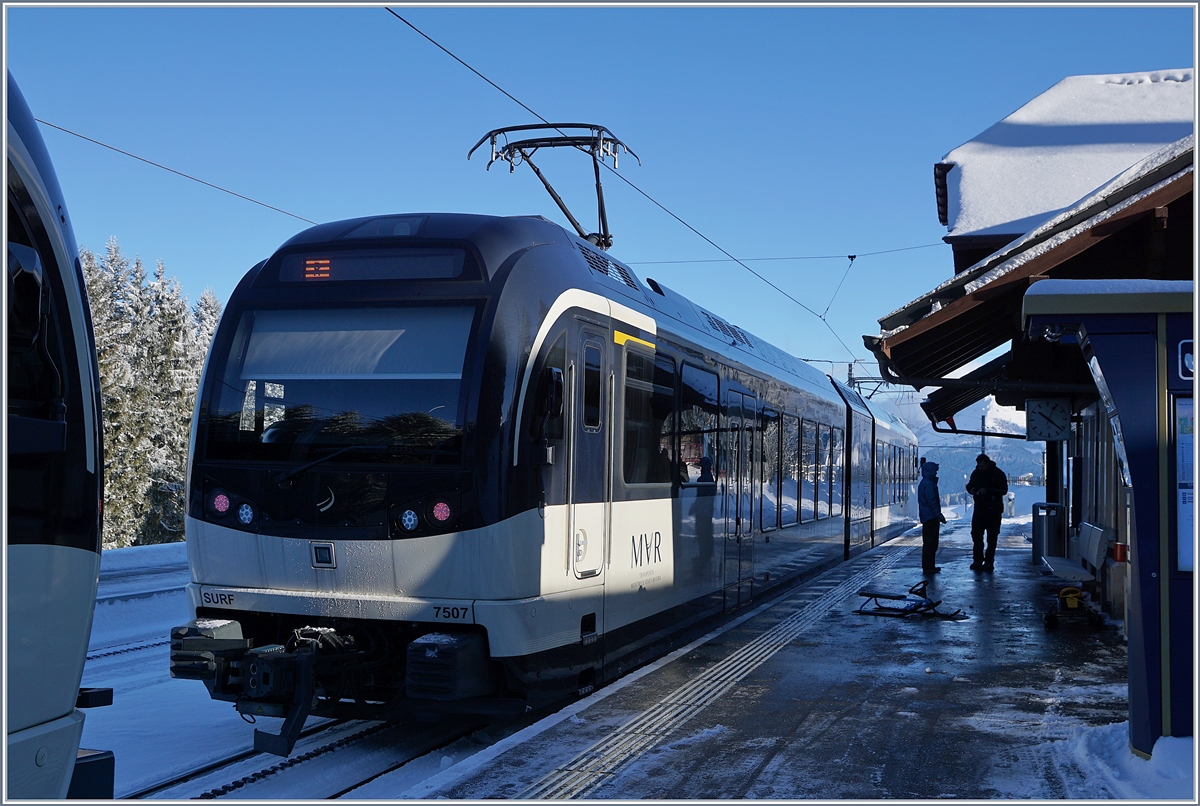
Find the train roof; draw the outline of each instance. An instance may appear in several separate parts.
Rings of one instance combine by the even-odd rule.
[[[887,410],[878,404],[866,398],[861,398],[875,419],[877,428],[882,427],[900,434],[915,443],[917,439],[915,434],[899,416]]]
[[[658,312],[666,315],[722,343],[726,351],[734,350],[754,357],[776,368],[792,374],[810,386],[818,388],[830,399],[839,400],[830,387],[830,380],[826,374],[803,361],[693,302],[656,281],[649,280],[648,284],[653,293],[646,294],[650,305]]]
[[[347,219],[319,224],[299,232],[283,244],[280,249],[342,241],[351,242],[368,238],[404,236],[423,239],[469,241],[480,251],[489,279],[511,255],[530,246],[553,244],[571,244],[572,238],[561,226],[539,216],[502,217],[486,215],[455,213],[405,213]]]
[[[736,356],[740,353],[752,364],[761,362],[791,375],[813,391],[839,403],[843,402],[833,389],[826,374],[653,280],[642,282],[630,267],[542,216],[498,216],[456,213],[407,213],[355,218],[320,224],[302,231],[283,244],[280,249],[373,237],[411,236],[422,239],[471,241],[479,250],[490,278],[513,253],[532,246],[555,244],[570,245],[581,253],[595,280],[607,290],[679,323],[722,345],[722,354]]]
[[[873,417],[872,412],[866,401],[857,390],[845,384],[843,384],[830,376],[830,381],[849,407],[858,412],[869,417]]]

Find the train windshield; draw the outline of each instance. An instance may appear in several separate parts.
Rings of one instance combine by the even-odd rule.
[[[213,365],[221,374],[210,400],[206,458],[221,459],[308,462],[352,445],[361,447],[346,454],[346,461],[457,464],[461,462],[463,371],[475,311],[473,307],[391,308],[251,311],[244,313],[223,362]]]

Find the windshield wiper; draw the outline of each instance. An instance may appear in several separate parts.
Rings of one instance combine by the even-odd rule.
[[[275,480],[280,487],[284,486],[286,482],[312,468],[349,451],[358,450],[363,450],[379,452],[389,450],[390,445],[350,445],[279,475]]]

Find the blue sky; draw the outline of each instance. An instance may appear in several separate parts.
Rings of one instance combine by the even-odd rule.
[[[545,118],[605,124],[642,158],[620,160],[620,174],[737,258],[838,256],[747,264],[827,319],[828,326],[732,262],[648,263],[652,261],[720,261],[724,256],[617,178],[604,177],[614,257],[803,359],[835,359],[841,378],[851,357],[868,358],[860,336],[879,332],[876,320],[948,278],[953,264],[936,211],[932,164],[1068,75],[1193,67],[1195,19],[1192,7],[1104,7],[444,8],[392,6],[397,12]],[[467,150],[490,128],[536,122],[524,110],[379,7],[5,7],[5,57],[35,116],[314,221],[408,211],[538,214],[567,223],[529,169],[485,168],[486,153],[466,161]],[[160,259],[193,301],[209,286],[224,303],[242,274],[306,224],[43,126],[80,245],[100,252],[110,235],[151,266]],[[586,228],[597,228],[591,166],[577,154],[545,151],[538,163]],[[859,255],[834,300],[850,254]]]

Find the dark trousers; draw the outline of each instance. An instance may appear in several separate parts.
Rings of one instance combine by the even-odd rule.
[[[981,513],[977,510],[972,520],[971,534],[973,543],[973,564],[989,567],[993,567],[1003,511]],[[987,536],[986,551],[984,545],[984,535],[985,531]]]
[[[940,535],[940,520],[934,519],[922,523],[922,569],[927,572],[932,571],[936,566],[935,556],[938,548]]]

